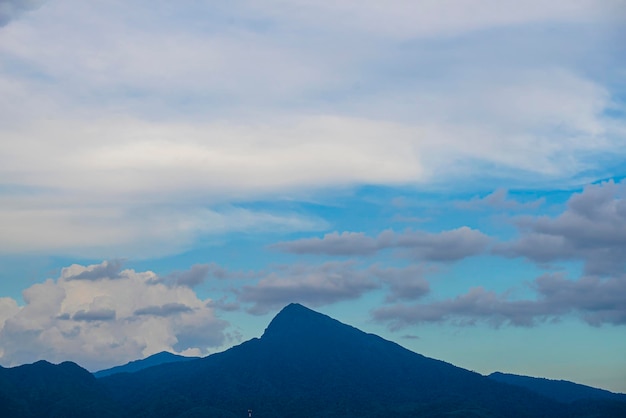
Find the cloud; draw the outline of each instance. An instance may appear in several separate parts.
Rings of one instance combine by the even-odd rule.
[[[291,21],[294,26],[316,27],[320,25],[335,32],[356,31],[363,36],[372,34],[401,40],[447,36],[457,36],[466,32],[509,26],[517,26],[547,22],[590,22],[601,19],[614,8],[620,5],[619,0],[610,0],[600,5],[592,0],[562,1],[553,1],[549,5],[538,0],[525,1],[523,5],[511,0],[502,1],[480,0],[441,1],[431,0],[416,2],[401,0],[392,0],[382,5],[374,0],[358,1],[345,1],[338,3],[324,3],[301,0],[295,1],[273,0],[262,7],[257,6],[252,8],[256,13],[272,18],[280,17]]]
[[[0,253],[10,254],[46,252],[84,257],[101,257],[148,258],[178,253],[192,247],[200,237],[221,235],[233,232],[295,231],[318,230],[327,227],[325,222],[317,218],[291,213],[268,213],[233,207],[217,210],[203,208],[181,209],[164,207],[158,204],[151,207],[109,207],[110,203],[100,201],[98,209],[84,207],[80,204],[74,204],[71,199],[62,203],[58,196],[38,196],[35,200],[50,199],[52,206],[61,205],[63,209],[19,209],[21,198],[4,197],[0,195],[0,227],[7,232],[0,237]],[[40,206],[31,197],[22,204]]]
[[[285,267],[282,271],[271,273],[254,284],[245,286],[235,291],[238,301],[245,304],[253,304],[247,311],[253,314],[260,315],[294,302],[304,303],[313,307],[326,305],[342,301],[356,299],[365,293],[380,287],[367,271],[356,269],[353,262],[328,262],[318,266],[297,265]]]
[[[114,320],[116,316],[115,311],[111,309],[103,309],[99,310],[92,310],[90,311],[80,310],[73,314],[71,318],[75,321],[107,321]],[[63,314],[60,315],[63,317]]]
[[[61,272],[61,277],[68,281],[75,280],[96,280],[105,278],[110,279],[115,279],[120,277],[119,273],[121,272],[123,265],[123,260],[112,260],[110,261],[104,261],[98,265],[93,265],[86,267],[75,264],[69,267],[63,268]]]
[[[404,256],[417,260],[444,262],[451,262],[486,252],[491,239],[480,231],[465,226],[452,230],[444,231],[437,233],[409,230],[399,233],[389,230],[382,232],[375,238],[367,236],[363,233],[345,232],[340,234],[336,232],[327,234],[322,238],[306,238],[294,241],[277,243],[270,247],[289,253],[339,256],[352,255],[372,255],[379,251],[387,249],[402,249]]]
[[[495,209],[504,210],[521,210],[536,209],[540,206],[545,203],[545,199],[542,198],[527,202],[520,202],[514,199],[508,198],[508,191],[502,187],[483,197],[475,197],[468,201],[462,201],[455,203],[459,208],[466,209],[478,209],[490,207]]]
[[[116,263],[104,262],[98,265],[86,266],[76,265],[66,268],[58,279],[51,279],[28,288],[23,292],[24,306],[20,306],[11,298],[0,298],[0,363],[9,366],[45,359],[55,362],[73,360],[91,370],[105,368],[162,351],[189,352],[204,354],[223,343],[227,323],[216,317],[210,305],[211,299],[202,300],[187,286],[169,286],[153,282],[157,277],[154,273],[112,269],[113,278],[100,275],[76,280],[76,273],[86,272],[107,271],[108,266]]]
[[[271,248],[286,252],[297,254],[332,255],[342,256],[353,255],[372,255],[381,249],[378,239],[366,236],[363,232],[346,232],[341,233],[335,232],[325,234],[323,238],[306,238],[289,242],[283,242],[272,245]]]
[[[27,20],[5,27],[0,42],[0,92],[0,177],[18,193],[0,193],[0,253],[40,252],[88,257],[154,257],[183,252],[205,235],[234,231],[323,230],[322,221],[297,214],[215,209],[225,202],[246,202],[283,197],[294,199],[326,189],[378,185],[437,185],[452,181],[460,185],[492,178],[553,183],[590,170],[606,170],[608,160],[621,160],[623,121],[609,113],[620,94],[605,74],[623,66],[611,54],[603,27],[612,15],[590,0],[524,4],[469,1],[452,8],[445,2],[397,2],[383,8],[376,2],[344,2],[340,5],[274,1],[259,8],[249,2],[220,5],[183,1],[175,19],[141,3],[54,1]],[[600,76],[580,63],[607,62]],[[578,27],[591,21],[600,30]],[[208,25],[213,28],[210,34],[196,29]],[[264,31],[252,23],[265,21]],[[474,36],[456,38],[471,31]]]
[[[160,277],[155,280],[155,283],[163,283],[168,285],[185,286],[193,288],[201,284],[210,278],[219,280],[246,279],[257,277],[260,273],[252,271],[233,271],[225,268],[214,262],[206,264],[197,264],[192,266],[189,270],[173,272],[163,277]]]
[[[409,256],[415,259],[433,261],[448,262],[455,261],[472,256],[478,255],[485,252],[490,241],[489,237],[477,230],[465,226],[453,230],[445,231],[438,233],[428,233],[421,231],[406,231],[405,233],[397,235],[397,245],[398,247],[407,249]]]
[[[375,309],[372,313],[375,320],[388,323],[391,329],[395,330],[420,323],[431,322],[441,323],[447,322],[459,325],[473,325],[482,321],[496,327],[504,325],[523,326],[533,326],[540,322],[558,320],[572,314],[577,316],[590,325],[599,326],[607,324],[618,325],[626,325],[626,301],[623,297],[626,287],[626,278],[601,279],[597,277],[584,276],[576,280],[569,280],[560,275],[544,275],[533,281],[530,287],[536,295],[536,299],[513,300],[506,294],[498,294],[480,287],[473,288],[467,293],[453,298],[425,303],[417,303],[411,304],[401,303]]]
[[[626,182],[609,181],[585,187],[581,193],[574,194],[568,201],[566,210],[556,217],[539,216],[535,217],[520,217],[515,221],[521,235],[515,240],[497,245],[494,249],[494,253],[510,257],[524,257],[537,263],[547,263],[556,261],[579,260],[584,261],[586,274],[617,275],[625,273],[626,261],[623,256],[626,247]]]
[[[390,291],[386,299],[387,302],[394,302],[402,300],[415,300],[421,298],[430,292],[430,287],[429,282],[423,277],[427,270],[421,266],[412,265],[404,268],[398,268],[394,267],[382,268],[378,266],[372,266],[370,270],[379,280],[388,286]]]
[[[33,10],[41,6],[46,0],[0,0],[0,27],[7,25],[10,21],[15,19],[19,17],[22,13]]]
[[[182,313],[186,313],[194,310],[188,306],[184,304],[178,303],[169,303],[159,306],[148,306],[137,310],[133,313],[139,316],[144,315],[148,315],[159,316],[163,317],[177,314]]]

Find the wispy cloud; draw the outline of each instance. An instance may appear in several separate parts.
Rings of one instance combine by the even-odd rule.
[[[461,227],[453,230],[443,231],[439,233],[432,233],[416,230],[407,230],[400,233],[389,230],[384,231],[376,237],[369,237],[363,233],[349,232],[340,233],[336,232],[327,234],[322,238],[305,238],[294,241],[277,243],[270,247],[278,250],[298,254],[330,255],[335,256],[372,255],[380,251],[388,249],[401,249],[403,256],[416,260],[443,262],[451,262],[460,260],[464,258],[481,254],[486,251],[490,242],[490,238],[479,231],[466,227]]]
[[[509,197],[507,189],[500,188],[483,197],[475,197],[468,201],[460,201],[455,204],[462,209],[485,209],[489,208],[503,210],[530,210],[539,208],[543,204],[545,203],[545,198],[541,198],[526,202],[521,202]]]
[[[0,0],[0,27],[7,25],[10,21],[19,17],[22,13],[33,10],[41,6],[47,0]]]
[[[544,275],[532,282],[531,288],[535,293],[536,299],[512,299],[506,294],[498,294],[480,287],[473,288],[467,293],[448,299],[424,303],[404,304],[395,304],[374,309],[372,313],[374,319],[389,324],[390,328],[395,330],[425,322],[450,323],[458,325],[473,325],[479,322],[484,322],[496,327],[509,324],[516,326],[534,326],[542,322],[562,319],[572,314],[577,316],[590,325],[599,326],[606,324],[619,325],[626,325],[626,301],[623,297],[626,286],[624,278],[601,279],[596,277],[582,277],[577,280],[571,280],[559,275]]]
[[[330,262],[315,266],[301,265],[287,266],[284,270],[271,273],[253,285],[246,285],[235,291],[238,299],[244,303],[253,304],[247,311],[254,314],[263,314],[282,307],[291,302],[300,302],[315,307],[358,298],[365,293],[377,289],[380,285],[367,270],[355,268],[354,262]]]

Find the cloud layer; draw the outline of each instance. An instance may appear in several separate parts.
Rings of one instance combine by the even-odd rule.
[[[326,234],[323,238],[306,238],[293,241],[274,244],[271,248],[296,254],[305,254],[339,256],[368,256],[387,249],[401,249],[405,256],[415,260],[439,262],[448,262],[457,261],[467,257],[478,255],[485,252],[490,241],[489,237],[477,230],[465,226],[453,230],[431,233],[420,231],[407,230],[401,233],[388,230],[381,233],[376,237],[369,237],[363,233],[349,232],[340,233],[336,232]]]
[[[623,296],[626,289],[626,281],[624,277],[605,280],[595,277],[583,277],[577,280],[570,280],[558,275],[544,275],[533,281],[531,287],[536,295],[536,299],[512,299],[506,294],[501,295],[480,287],[473,288],[469,292],[450,299],[431,302],[408,304],[395,304],[374,309],[372,313],[374,319],[388,323],[391,329],[395,330],[426,322],[444,323],[449,322],[459,325],[473,325],[479,322],[485,322],[497,327],[502,325],[533,326],[542,322],[559,320],[570,315],[577,316],[590,325],[599,326],[607,324],[616,325],[626,325],[626,300]]]
[[[183,1],[174,11],[164,2],[155,3],[56,1],[1,28],[0,47],[0,125],[1,229],[0,252],[47,252],[95,257],[160,256],[183,251],[205,236],[241,230],[256,231],[278,227],[293,230],[319,230],[319,222],[290,213],[259,212],[218,205],[284,197],[297,199],[330,188],[348,188],[366,185],[436,185],[448,182],[494,182],[492,173],[515,182],[554,183],[591,170],[604,170],[604,161],[622,159],[624,120],[613,116],[620,93],[614,80],[612,29],[622,21],[615,2],[609,1],[602,7],[589,0],[526,3],[467,0],[450,5],[446,2],[392,2],[384,7],[375,2],[344,2],[340,5],[271,1],[261,8],[249,1],[220,5]],[[32,1],[3,1],[0,6],[3,22],[36,3]],[[602,73],[581,63],[604,63]]]

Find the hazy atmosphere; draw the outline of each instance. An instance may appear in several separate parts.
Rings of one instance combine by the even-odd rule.
[[[93,372],[163,351],[203,357],[262,334],[269,320],[284,306],[295,301],[417,352],[484,374],[498,371],[568,380],[626,393],[626,42],[626,0],[539,0],[235,1],[0,0],[0,366],[12,366],[44,359],[54,362],[72,360]]]

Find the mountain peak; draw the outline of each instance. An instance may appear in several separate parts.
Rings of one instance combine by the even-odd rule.
[[[263,334],[263,338],[284,337],[315,333],[322,328],[326,328],[341,323],[325,315],[312,310],[298,303],[291,303],[283,308],[273,319],[268,326]]]

